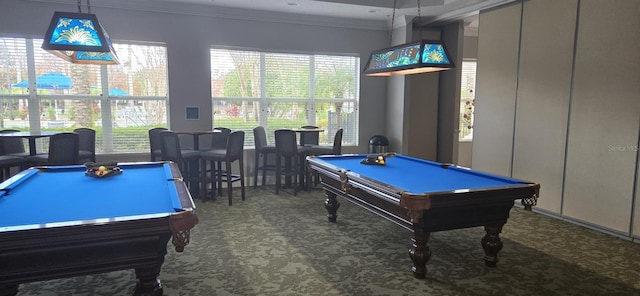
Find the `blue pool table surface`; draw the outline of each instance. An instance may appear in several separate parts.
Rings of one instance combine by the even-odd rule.
[[[105,219],[109,221],[130,219],[144,215],[166,216],[182,210],[181,204],[169,165],[165,163],[141,163],[118,165],[124,173],[104,178],[97,178],[85,176],[85,166],[48,167],[44,169],[31,168],[20,173],[0,184],[0,230],[6,230],[16,226],[23,228],[47,227],[56,223],[85,223],[92,220],[96,223],[101,223],[100,219]]]
[[[359,163],[368,156],[354,154],[348,155],[318,157],[317,160],[333,166],[337,169],[346,170],[353,174],[357,174],[361,177],[389,185],[404,191],[416,194],[431,192],[451,192],[451,191],[484,189],[527,184],[526,181],[518,180],[468,169],[463,167],[453,166],[444,167],[441,163],[404,156],[399,154],[386,158],[386,165],[368,165]]]

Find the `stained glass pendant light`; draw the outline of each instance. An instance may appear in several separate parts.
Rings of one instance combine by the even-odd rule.
[[[363,72],[367,76],[382,76],[403,75],[441,71],[454,68],[453,62],[443,42],[436,40],[422,40],[373,51],[367,63]],[[391,32],[393,32],[393,24],[395,16],[395,7],[396,1],[394,0],[394,11],[392,21],[392,28]],[[418,0],[418,15],[420,18],[420,0]],[[392,38],[390,37],[390,43]]]
[[[104,29],[99,23],[95,14],[87,13],[59,12],[55,12],[43,41],[42,48],[63,59],[72,63],[85,64],[104,64],[109,65],[120,63],[108,35]],[[80,11],[80,1],[78,1],[78,6]]]
[[[402,75],[422,73],[446,70],[450,69],[454,67],[453,63],[444,45],[441,41],[427,40],[422,40],[415,42],[409,43],[372,52],[368,62],[365,66],[364,74],[368,76],[383,76]]]

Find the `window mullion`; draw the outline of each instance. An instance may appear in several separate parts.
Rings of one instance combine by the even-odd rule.
[[[261,126],[265,127],[266,130],[268,130],[267,120],[269,115],[268,108],[269,108],[268,101],[266,95],[266,60],[265,53],[261,52],[260,55],[260,94],[259,98],[260,102],[260,109],[259,122]]]
[[[309,68],[309,96],[307,106],[307,121],[309,125],[316,125],[316,114],[315,109],[316,111],[315,100],[315,85],[314,81],[315,73],[315,55],[310,55]]]
[[[33,40],[27,37],[25,45],[25,48],[27,56],[27,69],[29,85],[28,86],[28,90],[29,94],[28,99],[28,103],[29,123],[30,131],[35,132],[41,132],[40,113],[40,104],[39,99],[37,96],[37,92],[35,87],[36,83],[35,58],[34,50],[33,45]]]
[[[111,114],[111,104],[109,98],[109,84],[107,66],[103,64],[100,68],[102,84],[102,95],[100,99],[101,112],[102,122],[102,135],[103,139],[102,144],[102,150],[106,153],[113,152],[113,122]]]

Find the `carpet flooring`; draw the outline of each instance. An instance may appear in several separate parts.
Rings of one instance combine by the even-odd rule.
[[[427,265],[427,279],[413,279],[408,251],[410,245],[409,232],[341,198],[337,224],[327,222],[323,191],[316,189],[295,195],[285,192],[275,196],[272,185],[254,190],[247,187],[247,200],[243,202],[237,195],[231,208],[224,199],[204,202],[196,201],[200,223],[192,230],[191,241],[183,253],[175,253],[170,243],[160,277],[164,288],[164,295],[640,295],[640,245],[560,220],[514,207],[501,235],[504,245],[497,268],[486,268],[483,263],[483,252],[480,241],[485,231],[480,227],[432,233],[429,245],[433,254]],[[18,295],[132,295],[136,280],[132,269],[109,273],[22,284]]]

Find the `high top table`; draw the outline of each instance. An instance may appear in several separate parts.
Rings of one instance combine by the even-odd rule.
[[[193,150],[200,151],[200,136],[213,134],[214,133],[220,133],[220,130],[212,129],[214,130],[196,130],[192,131],[186,130],[173,131],[174,133],[183,135],[187,135],[192,136]],[[206,168],[200,168],[200,163],[199,158],[195,165],[189,165],[190,171],[191,176],[196,175],[201,176],[201,174],[206,174]],[[194,197],[201,197],[200,190],[199,181],[192,181],[189,185],[189,189]],[[202,193],[203,201],[206,193]],[[202,178],[198,178],[199,180]]]

